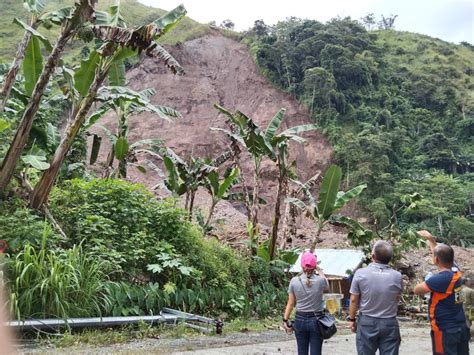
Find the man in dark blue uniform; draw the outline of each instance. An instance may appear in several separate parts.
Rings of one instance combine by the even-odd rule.
[[[454,266],[454,251],[450,246],[443,244],[437,244],[433,236],[427,231],[419,231],[418,234],[429,242],[433,257],[433,262],[438,268],[438,274],[432,276],[425,281],[415,286],[414,293],[418,295],[423,295],[427,293],[431,293],[429,305],[429,317],[432,329],[431,333],[433,349],[433,354],[438,355],[468,355],[470,334],[464,313],[461,295],[462,279],[462,275],[458,268]]]

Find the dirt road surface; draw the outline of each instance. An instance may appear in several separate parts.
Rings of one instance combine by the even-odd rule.
[[[285,341],[237,346],[225,347],[210,349],[206,349],[194,351],[178,352],[171,353],[177,355],[205,355],[229,354],[242,355],[246,354],[259,355],[284,354],[297,354],[296,349],[296,340]],[[413,328],[409,329],[402,329],[402,336],[403,340],[401,345],[400,354],[414,354],[418,355],[431,354],[431,348],[430,337],[428,328]],[[355,345],[355,334],[348,335],[339,335],[325,342],[323,346],[323,353],[327,354],[336,355],[356,354]]]
[[[78,346],[59,349],[51,348],[39,348],[19,349],[21,354],[137,354],[208,355],[226,354],[239,355],[248,355],[296,354],[296,343],[294,336],[286,335],[280,330],[271,330],[263,332],[235,333],[222,336],[200,336],[187,338],[151,339],[139,340],[127,343],[97,347],[87,346]],[[402,339],[400,354],[417,355],[431,355],[431,345],[429,331],[429,327],[423,325],[411,324],[408,326],[403,324],[401,329]],[[356,354],[355,347],[355,335],[348,333],[348,329],[342,329],[340,334],[325,342],[323,346],[323,354],[338,355]],[[471,342],[471,354],[474,349],[473,343]]]

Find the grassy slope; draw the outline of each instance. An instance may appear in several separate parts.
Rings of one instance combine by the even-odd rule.
[[[24,31],[17,26],[12,24],[13,17],[17,17],[26,21],[27,17],[27,11],[23,9],[22,0],[0,0],[0,9],[2,9],[0,16],[0,62],[9,62],[14,55],[17,45],[21,39]],[[122,12],[127,22],[131,25],[138,25],[150,22],[165,13],[166,11],[144,5],[135,0],[122,0],[121,3]],[[161,43],[171,45],[204,35],[209,31],[209,26],[197,23],[189,18],[185,18],[175,29],[161,40]],[[48,0],[48,9],[55,9],[73,4],[74,0]],[[41,27],[40,31],[46,35],[53,41],[56,36],[57,28],[48,31]],[[116,2],[115,0],[101,0],[99,3],[99,8],[104,9]],[[69,46],[74,49],[65,57],[74,57],[82,44],[78,43],[74,45]]]
[[[452,88],[459,93],[466,112],[472,111],[474,103],[474,51],[462,45],[457,45],[424,35],[409,32],[387,31],[376,31],[377,35],[376,43],[384,49],[384,59],[394,70],[407,70],[411,77],[419,77],[428,76],[435,81],[436,86],[444,88]],[[474,146],[464,144],[461,148],[463,155],[474,157]]]
[[[384,48],[384,58],[392,67],[400,69],[404,68],[411,74],[418,76],[436,74],[437,84],[452,87],[465,94],[465,102],[466,106],[474,106],[474,77],[466,72],[468,69],[473,70],[474,56],[474,52],[465,46],[457,45],[424,35],[409,32],[389,31],[376,31],[377,35],[377,44]]]

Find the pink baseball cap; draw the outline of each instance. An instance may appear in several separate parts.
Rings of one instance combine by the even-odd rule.
[[[301,265],[303,268],[312,269],[316,268],[317,264],[317,260],[316,256],[312,253],[308,251],[304,252],[301,258]]]

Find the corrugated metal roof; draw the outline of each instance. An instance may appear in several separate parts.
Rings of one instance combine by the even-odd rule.
[[[342,249],[316,249],[314,253],[317,257],[319,267],[323,269],[324,273],[331,276],[348,277],[347,270],[354,271],[360,266],[364,258],[364,253],[358,250]],[[290,269],[290,272],[294,273],[298,273],[302,271],[301,264],[301,260],[302,252],[295,263]]]

